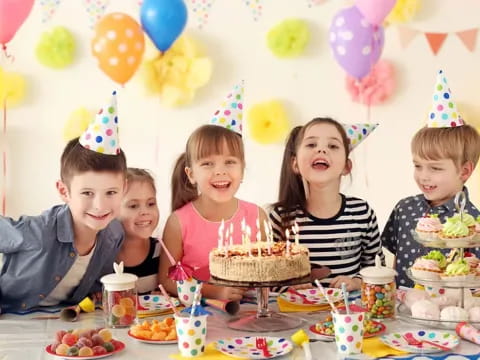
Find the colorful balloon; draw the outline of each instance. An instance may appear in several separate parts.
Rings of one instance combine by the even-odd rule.
[[[381,25],[383,21],[393,8],[397,0],[356,0],[356,5],[357,7],[369,23],[373,25]]]
[[[20,27],[28,16],[33,6],[34,0],[0,0],[0,42],[3,46],[11,40],[14,36]]]
[[[159,51],[163,52],[169,49],[182,32],[186,24],[188,11],[186,6],[183,0],[144,0],[141,6],[140,15],[141,23],[143,28]]]
[[[144,37],[143,32],[139,24],[131,17],[123,13],[117,12],[108,14],[101,19],[97,24],[95,28],[95,36],[92,40],[91,45],[93,55],[97,58],[100,69],[113,80],[118,83],[123,85],[132,77],[140,64],[144,50]]]
[[[334,16],[330,29],[330,45],[336,60],[350,76],[360,79],[368,74],[381,55],[384,43],[384,31],[382,27],[376,26],[372,26],[362,15],[356,6],[342,9]]]

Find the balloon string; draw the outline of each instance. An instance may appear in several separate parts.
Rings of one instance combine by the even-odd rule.
[[[6,96],[3,102],[3,128],[2,135],[3,139],[2,158],[2,172],[3,176],[2,197],[1,201],[2,203],[2,216],[5,216],[6,212],[6,193],[7,171],[7,165],[6,146],[6,142],[7,120],[7,101]]]
[[[14,62],[15,58],[14,56],[7,51],[7,47],[6,44],[1,44],[2,46],[2,50],[4,57],[12,63]]]

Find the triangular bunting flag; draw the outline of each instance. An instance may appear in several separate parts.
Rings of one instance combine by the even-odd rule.
[[[215,0],[188,0],[190,10],[193,14],[194,20],[195,18],[196,25],[199,29],[203,28],[207,23],[209,18],[209,14],[212,6]]]
[[[40,2],[42,17],[41,19],[42,23],[47,23],[45,22],[49,21],[56,11],[61,2],[61,0],[40,0]]]
[[[478,28],[474,28],[474,29],[465,30],[465,31],[456,32],[456,34],[462,41],[468,50],[472,52],[475,50]]]
[[[403,26],[398,26],[398,32],[400,41],[402,48],[406,48],[419,32],[417,30]]]
[[[89,24],[90,28],[93,28],[99,19],[101,19],[105,13],[107,7],[109,3],[109,0],[83,0],[82,2],[85,9],[89,17]]]
[[[259,19],[262,13],[262,10],[263,8],[261,4],[261,0],[243,0],[243,1],[247,7],[248,5],[248,7],[252,14],[253,19],[256,21]]]
[[[437,54],[444,42],[448,34],[449,33],[430,33],[426,32],[425,35],[428,42],[432,51],[436,56]]]

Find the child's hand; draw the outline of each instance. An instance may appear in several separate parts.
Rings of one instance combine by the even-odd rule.
[[[289,286],[289,287],[297,290],[306,289],[310,289],[314,287],[311,283],[304,283],[306,284],[301,284]]]
[[[102,292],[97,292],[89,294],[89,296],[94,304],[102,304]]]
[[[244,294],[247,290],[247,288],[224,287],[219,287],[218,295],[218,299],[234,301],[240,301],[243,297]]]
[[[338,276],[334,278],[333,278],[330,284],[330,286],[336,288],[340,288],[342,283],[345,283],[347,290],[348,291],[359,290],[361,287],[361,279],[357,278],[353,278],[348,276]]]

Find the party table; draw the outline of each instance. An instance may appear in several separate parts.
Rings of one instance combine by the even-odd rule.
[[[37,320],[32,318],[38,316],[44,316],[44,313],[36,313],[25,315],[18,315],[6,314],[0,315],[0,360],[22,360],[51,359],[55,358],[45,352],[45,346],[53,341],[56,330],[76,328],[92,328],[104,326],[103,315],[100,310],[93,313],[82,313],[78,321],[73,323],[65,322],[58,319],[47,319]],[[162,345],[141,343],[127,336],[127,329],[112,329],[113,337],[125,343],[126,347],[124,351],[112,355],[107,359],[118,360],[125,359],[150,360],[160,360],[169,359],[169,355],[178,353],[177,344]],[[228,337],[249,336],[281,336],[289,338],[296,330],[262,333],[254,333],[235,330],[228,328],[226,324],[230,316],[217,310],[212,310],[213,315],[208,318],[207,343]],[[318,341],[310,343],[314,359],[337,359],[336,346],[334,342],[325,342]],[[288,315],[302,320],[301,328],[305,329],[312,340],[316,336],[308,331],[309,326],[325,317],[325,312],[289,313]],[[421,329],[417,326],[397,320],[390,320],[385,322],[387,332]],[[480,353],[480,346],[462,340],[460,345],[455,349],[455,353],[470,355]],[[302,348],[296,348],[291,353],[275,359],[303,360],[304,356]],[[256,311],[256,305],[246,304],[241,306],[241,311]],[[272,304],[271,308],[275,310],[276,304]],[[367,359],[364,355],[356,358]]]

